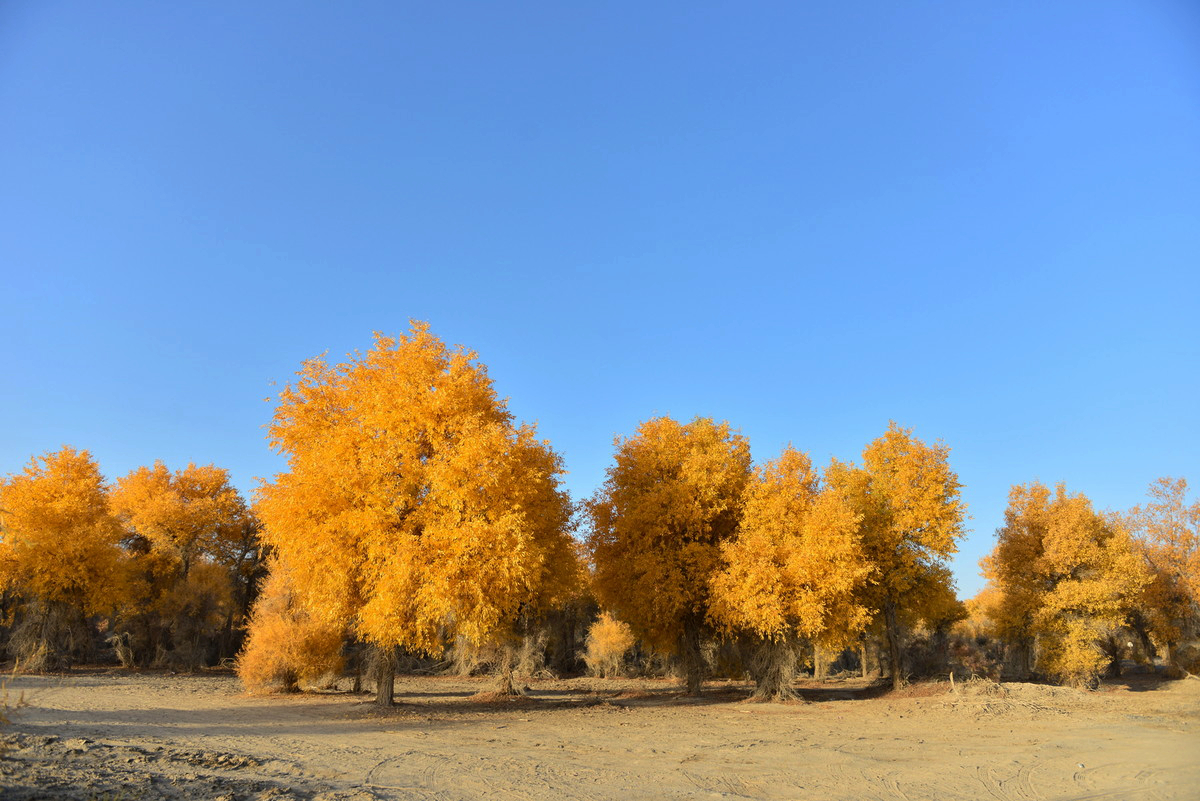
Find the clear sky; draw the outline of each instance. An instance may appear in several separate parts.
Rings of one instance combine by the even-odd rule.
[[[893,420],[949,445],[973,516],[955,568],[962,596],[978,590],[977,560],[991,548],[1011,483],[1064,481],[1103,508],[1128,508],[1160,474],[1200,479],[1200,322],[1200,4],[1187,0],[979,3],[538,3],[72,2],[6,0],[0,8],[0,474],[65,443],[92,450],[110,479],[156,459],[224,465],[245,493],[282,465],[263,440],[272,394],[310,356],[369,348],[373,330],[401,334],[411,318],[427,320],[441,338],[476,349],[518,417],[533,421],[566,457],[572,494],[586,497],[603,479],[616,437],[654,414],[726,418],[750,438],[756,460],[771,458],[789,441],[821,461],[853,458]]]

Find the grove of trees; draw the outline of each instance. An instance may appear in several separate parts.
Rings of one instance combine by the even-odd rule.
[[[966,511],[946,444],[924,442],[894,422],[851,463],[834,459],[822,469],[793,445],[756,466],[747,439],[726,421],[654,417],[617,441],[606,480],[590,499],[574,504],[562,486],[563,460],[532,426],[516,422],[474,352],[446,345],[420,322],[402,337],[377,336],[373,348],[337,364],[310,359],[279,396],[267,438],[287,467],[258,488],[252,506],[231,486],[228,473],[215,465],[141,466],[109,485],[90,453],[67,446],[35,458],[0,483],[0,638],[20,670],[61,670],[86,659],[112,658],[129,667],[191,669],[233,662],[250,689],[292,690],[346,673],[373,682],[378,704],[393,704],[395,673],[403,665],[491,671],[499,694],[516,694],[515,671],[588,669],[598,675],[674,671],[694,695],[711,674],[750,676],[760,698],[788,699],[805,664],[820,676],[830,662],[887,675],[895,688],[911,675],[981,673],[1093,686],[1127,658],[1160,658],[1175,671],[1197,670],[1200,611],[1200,502],[1188,500],[1185,480],[1163,478],[1151,486],[1149,500],[1126,513],[1096,511],[1086,496],[1036,482],[1013,486],[995,549],[982,563],[988,587],[965,604],[957,600],[948,562],[964,535]]]
[[[262,575],[256,520],[219,467],[190,465],[172,474],[163,464],[139,468],[109,487],[90,453],[67,447],[32,459],[23,471],[0,483],[0,604],[8,630],[7,650],[25,670],[56,670],[93,657],[107,643],[126,666],[168,666],[188,669],[234,657],[240,645],[245,618]]]

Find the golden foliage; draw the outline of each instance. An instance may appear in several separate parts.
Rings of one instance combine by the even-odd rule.
[[[759,468],[747,492],[741,526],[735,538],[721,545],[724,568],[713,578],[711,616],[730,631],[744,630],[771,641],[799,637],[835,645],[847,645],[868,622],[868,610],[858,601],[864,581],[872,570],[864,558],[858,533],[860,518],[841,496],[823,487],[807,455],[788,446],[779,458]]]
[[[64,446],[61,450],[33,458],[23,472],[11,476],[0,485],[0,587],[14,591],[21,596],[52,604],[66,604],[87,615],[113,610],[122,600],[122,555],[119,546],[122,530],[110,511],[103,479],[90,453]]]
[[[1156,480],[1149,488],[1150,502],[1131,509],[1124,522],[1137,539],[1137,545],[1152,576],[1144,591],[1139,605],[1144,613],[1154,638],[1166,647],[1169,657],[1178,643],[1187,638],[1196,636],[1200,629],[1200,501],[1187,502],[1187,480],[1163,477]]]
[[[1002,595],[990,582],[976,595],[964,602],[965,609],[967,616],[956,624],[954,632],[970,638],[994,638],[999,636],[996,623],[999,613]]]
[[[189,465],[173,473],[159,460],[151,467],[139,467],[117,481],[110,494],[113,510],[125,526],[131,593],[117,628],[123,656],[143,665],[169,663],[192,669],[210,658],[209,647],[227,629],[242,625],[254,581],[260,568],[257,522],[238,492],[231,486],[227,471],[214,465]]]
[[[605,611],[589,628],[586,640],[586,650],[584,658],[590,674],[601,677],[615,677],[621,675],[625,656],[635,643],[635,637],[630,627]]]
[[[732,537],[740,520],[742,497],[750,472],[749,442],[727,424],[700,417],[685,425],[665,416],[642,423],[634,437],[618,441],[614,465],[608,469],[607,480],[589,505],[593,526],[589,541],[595,565],[594,587],[599,601],[631,625],[635,633],[664,650],[675,651],[686,618],[702,620],[709,610],[709,579],[720,564],[720,545]]]
[[[912,429],[902,429],[893,421],[885,434],[864,448],[862,468],[834,460],[827,472],[827,479],[862,516],[863,545],[869,559],[878,569],[874,584],[883,598],[901,598],[929,572],[930,566],[941,564],[958,550],[956,544],[963,534],[962,525],[965,515],[957,474],[948,466],[949,447],[939,442],[930,447],[912,436]]]
[[[324,675],[340,671],[342,667],[341,650],[344,638],[343,630],[310,616],[296,596],[286,570],[275,565],[269,574],[252,614],[248,639],[237,659],[236,668],[239,677],[251,692],[295,691],[300,682],[314,681]]]
[[[1039,669],[1062,682],[1091,686],[1108,660],[1098,646],[1099,639],[1122,624],[1129,609],[1149,578],[1125,529],[1096,513],[1085,495],[1068,493],[1060,483],[1053,494],[1043,484],[1014,485],[995,549],[983,562],[985,572],[1002,597],[993,608],[999,634],[1014,642],[1037,640]]]
[[[306,362],[297,382],[283,390],[268,434],[273,447],[287,457],[288,470],[260,488],[257,507],[264,523],[263,537],[287,567],[298,598],[316,623],[349,630],[376,646],[438,653],[447,630],[482,644],[510,629],[518,616],[564,594],[579,575],[569,535],[571,504],[559,484],[561,458],[527,426],[517,426],[473,352],[448,348],[421,323],[414,323],[410,335],[394,339],[377,334],[375,348],[332,367],[319,359]]]
[[[966,512],[957,475],[949,466],[949,447],[939,441],[930,447],[892,421],[884,435],[864,448],[862,467],[834,460],[826,472],[826,481],[862,518],[860,529],[864,554],[875,571],[860,600],[866,606],[877,610],[888,641],[894,687],[900,686],[900,624],[922,620],[933,626],[948,614],[958,614],[951,605],[955,595],[946,561],[956,550]]]
[[[114,513],[137,535],[146,539],[154,551],[172,556],[180,564],[185,575],[196,560],[202,557],[217,558],[225,554],[245,535],[249,513],[241,496],[230,484],[227,471],[214,465],[199,466],[192,464],[173,473],[159,460],[151,467],[140,467],[118,480],[111,493],[111,502]]]

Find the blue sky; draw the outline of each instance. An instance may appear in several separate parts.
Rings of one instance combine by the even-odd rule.
[[[310,356],[369,348],[373,330],[401,334],[413,317],[480,353],[501,393],[565,455],[572,494],[586,497],[602,481],[614,438],[656,414],[726,418],[748,436],[759,461],[791,442],[821,461],[853,458],[893,420],[950,445],[973,519],[955,566],[961,595],[978,590],[977,560],[991,548],[1011,483],[1062,480],[1104,509],[1134,505],[1157,475],[1198,476],[1197,367],[1200,357],[1200,8],[1191,2],[847,3],[97,3],[11,0],[0,7],[0,220],[1,474],[64,442],[92,450],[110,479],[156,459],[224,465],[245,492],[281,466],[264,441],[270,395]]]

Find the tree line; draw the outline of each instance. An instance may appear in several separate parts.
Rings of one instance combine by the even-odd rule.
[[[230,486],[226,472],[211,465],[172,472],[162,464],[137,469],[108,487],[89,453],[68,448],[36,458],[0,486],[0,603],[9,653],[30,670],[64,668],[103,641],[129,666],[214,664],[233,656],[248,687],[288,689],[346,671],[372,677],[379,704],[391,704],[395,672],[415,660],[456,659],[493,670],[499,693],[517,693],[513,672],[535,652],[555,651],[559,670],[577,669],[580,654],[594,672],[612,674],[638,653],[679,674],[694,694],[717,662],[722,670],[751,676],[760,697],[787,698],[803,661],[818,672],[836,656],[866,672],[872,656],[897,688],[908,675],[951,670],[1042,677],[1086,686],[1119,663],[1127,635],[1171,662],[1198,630],[1197,542],[1200,503],[1188,503],[1185,481],[1164,479],[1152,488],[1152,501],[1125,514],[1098,514],[1084,496],[1034,483],[1014,487],[996,548],[984,562],[989,587],[965,605],[956,598],[948,563],[964,533],[966,510],[946,444],[926,444],[896,422],[864,448],[859,462],[833,460],[822,468],[793,446],[756,467],[746,438],[724,421],[654,417],[617,442],[605,482],[591,498],[574,504],[562,486],[563,460],[532,426],[515,421],[474,352],[446,346],[420,322],[401,338],[377,336],[374,348],[337,365],[311,359],[279,396],[267,438],[287,467],[258,488],[252,509]]]
[[[109,486],[89,452],[68,447],[32,459],[21,473],[10,475],[0,486],[0,614],[7,650],[22,670],[60,670],[95,657],[104,646],[127,667],[167,666],[188,669],[233,658],[239,649],[248,612],[264,571],[257,519],[220,467],[191,465],[173,472],[160,462],[134,470]]]

